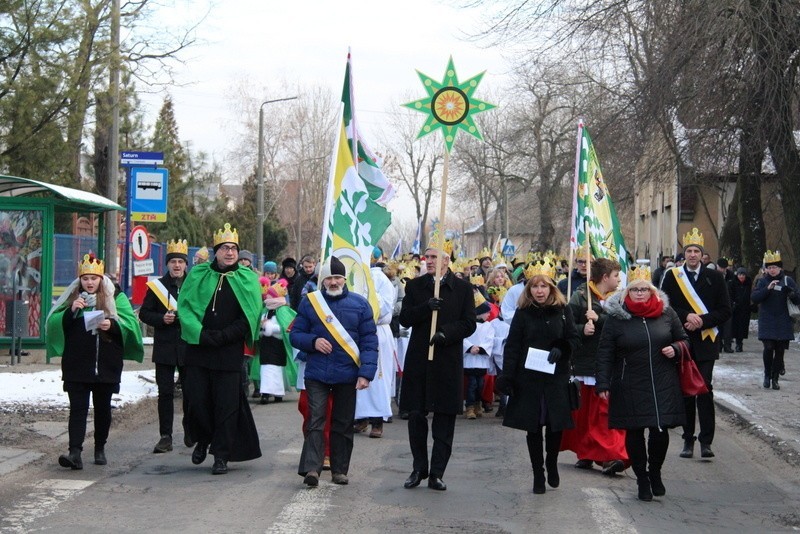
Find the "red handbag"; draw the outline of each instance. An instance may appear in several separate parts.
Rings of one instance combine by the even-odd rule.
[[[704,394],[710,392],[697,366],[691,355],[687,341],[679,341],[678,344],[680,350],[678,368],[681,389],[684,396],[694,396]]]

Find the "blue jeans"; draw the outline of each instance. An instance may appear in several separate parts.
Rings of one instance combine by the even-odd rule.
[[[469,406],[481,401],[481,395],[484,385],[484,376],[467,375],[466,404]]]

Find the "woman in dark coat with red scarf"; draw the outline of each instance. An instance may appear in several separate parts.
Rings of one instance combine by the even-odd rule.
[[[547,483],[554,488],[559,486],[560,480],[557,468],[557,461],[563,430],[573,428],[568,392],[568,384],[570,373],[570,357],[580,342],[571,312],[566,307],[566,300],[554,283],[555,269],[550,263],[529,266],[529,279],[519,300],[518,307],[511,324],[505,347],[503,372],[496,382],[499,393],[510,395],[502,425],[527,431],[526,439],[533,471],[533,493],[540,494],[545,493],[545,465],[547,472]],[[528,369],[525,365],[529,348],[549,351],[547,362],[556,364],[553,374]],[[545,441],[546,458],[543,458],[542,426],[546,426]]]
[[[668,429],[684,425],[686,416],[677,367],[679,352],[678,342],[688,339],[676,312],[668,306],[668,298],[651,284],[649,269],[641,267],[629,274],[629,285],[623,292],[610,298],[606,306],[609,315],[602,332],[597,354],[597,377],[596,390],[601,397],[609,399],[609,428],[626,429],[626,449],[637,479],[639,500],[651,501],[654,496],[665,496],[665,488],[661,479],[661,468],[665,459],[669,443]],[[646,449],[644,438],[644,429],[650,429]]]

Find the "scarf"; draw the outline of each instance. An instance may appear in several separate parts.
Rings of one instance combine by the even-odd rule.
[[[588,281],[587,286],[591,291],[594,298],[598,301],[605,301],[616,292],[615,290],[604,294],[601,293],[597,287],[592,281]]]
[[[648,318],[653,318],[661,316],[663,312],[664,303],[654,294],[652,294],[649,300],[642,302],[635,302],[630,299],[630,296],[626,295],[624,302],[625,306],[633,316]]]

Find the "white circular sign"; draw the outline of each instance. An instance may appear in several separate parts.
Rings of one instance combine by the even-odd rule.
[[[137,226],[132,229],[130,237],[131,247],[131,252],[135,260],[143,260],[149,258],[150,248],[150,244],[148,235],[146,229],[142,226]]]

